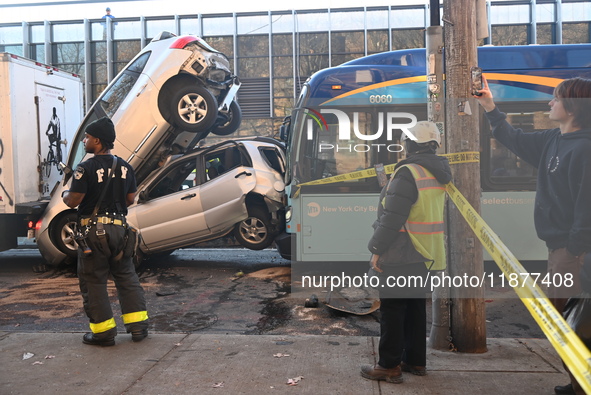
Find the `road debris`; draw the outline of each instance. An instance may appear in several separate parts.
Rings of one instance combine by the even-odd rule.
[[[213,384],[213,388],[223,388],[224,386],[224,382],[217,382],[219,383],[215,383]]]
[[[298,385],[300,381],[305,377],[301,376],[296,376],[298,377],[288,379],[287,383],[285,383],[291,386],[295,386]]]
[[[29,352],[25,352],[23,355],[22,359],[24,360],[32,358],[35,354]]]
[[[289,357],[290,356],[289,354],[277,353],[272,355],[277,358],[285,357]]]
[[[319,301],[317,295],[313,294],[310,297],[305,300],[304,306],[310,308],[314,308],[318,307]]]

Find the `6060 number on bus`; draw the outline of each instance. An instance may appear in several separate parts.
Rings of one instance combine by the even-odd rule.
[[[391,103],[393,99],[392,95],[370,95],[369,99],[370,103],[376,104],[385,103]]]

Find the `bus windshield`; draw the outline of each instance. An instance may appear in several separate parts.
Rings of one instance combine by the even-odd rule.
[[[307,108],[296,111],[292,121],[294,126],[293,133],[299,141],[293,142],[297,149],[291,159],[297,164],[296,177],[299,183],[305,183],[369,169],[379,164],[393,164],[400,160],[403,148],[400,143],[401,129],[388,129],[388,124],[394,123],[407,124],[411,120],[392,116],[393,112],[385,108],[352,106],[335,109],[315,108]],[[332,183],[312,185],[316,190],[322,191],[328,188],[361,192],[377,191],[379,187],[375,177],[353,178],[337,184]]]

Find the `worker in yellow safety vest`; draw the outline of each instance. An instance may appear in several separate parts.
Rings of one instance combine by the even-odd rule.
[[[444,219],[445,185],[451,181],[451,171],[447,159],[435,154],[441,143],[441,135],[434,122],[422,121],[409,130],[413,136],[403,135],[407,158],[397,163],[389,182],[381,191],[378,209],[378,217],[373,225],[374,231],[368,246],[372,254],[370,274],[379,277],[380,307],[381,314],[380,325],[379,358],[377,365],[362,365],[360,374],[368,379],[399,383],[403,381],[402,371],[421,376],[426,375],[426,279],[429,270],[442,270],[446,267],[444,235]]]

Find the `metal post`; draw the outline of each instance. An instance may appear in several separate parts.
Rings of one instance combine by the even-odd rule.
[[[27,58],[32,58],[31,53],[31,47],[30,30],[29,23],[23,21],[22,24],[22,33],[23,41],[22,39],[23,56]]]
[[[44,63],[48,65],[52,65],[52,58],[51,41],[53,36],[52,33],[51,29],[51,25],[49,21],[45,20],[44,22],[45,38],[44,44],[45,56]]]
[[[556,8],[555,16],[556,14],[555,21],[555,26],[556,44],[562,44],[563,42],[562,29],[562,0],[556,0],[555,6]]]
[[[430,18],[430,25],[427,29],[426,34],[427,93],[428,101],[427,107],[428,113],[428,120],[436,123],[443,136],[442,141],[444,141],[445,133],[445,111],[443,69],[443,29],[440,25],[440,12],[438,0],[430,0],[429,12]],[[432,324],[429,339],[429,347],[434,349],[443,350],[449,349],[450,333],[449,288],[439,287],[432,293]]]
[[[530,14],[529,39],[529,43],[532,44],[536,44],[537,42],[537,19],[536,6],[536,2],[535,0],[531,0],[529,6]]]
[[[298,94],[297,96],[297,91],[299,84],[299,63],[298,61],[299,57],[298,50],[299,50],[296,39],[298,39],[297,34],[297,16],[295,10],[292,10],[293,25],[292,36],[292,60],[294,81],[293,88],[293,98],[297,100]]]
[[[181,34],[181,25],[179,16],[175,14],[174,17],[174,23],[176,32],[174,33],[178,36],[182,35]]]
[[[144,16],[140,16],[140,25],[141,35],[140,40],[141,48],[144,48],[147,44],[147,30],[146,21]]]
[[[113,27],[112,18],[105,18],[106,22],[106,48],[107,54],[106,52],[107,68],[107,83],[110,83],[114,77],[113,62]]]
[[[92,92],[92,87],[95,82],[92,78],[91,59],[91,24],[88,19],[84,19],[83,24],[84,22],[84,54],[85,60],[84,64],[85,80],[84,86],[85,92],[85,107],[88,112],[95,98],[93,97]]]
[[[234,11],[233,16],[233,29],[234,27],[233,36],[233,49],[234,57],[233,55],[234,73],[235,75],[239,75],[238,64],[238,55],[237,30],[238,30],[237,25],[237,15]]]
[[[273,27],[271,11],[268,11],[269,25],[268,42],[269,40],[269,68],[270,90],[270,103],[269,101],[270,118],[274,118],[274,80],[273,75],[274,77],[273,66],[273,44],[272,27]]]
[[[331,39],[332,37],[331,30],[332,32],[331,19],[331,14],[330,7],[327,11],[328,15],[328,68],[332,67],[332,43]]]
[[[364,14],[364,56],[367,56],[368,54],[368,40],[367,21],[367,7],[363,6]]]

